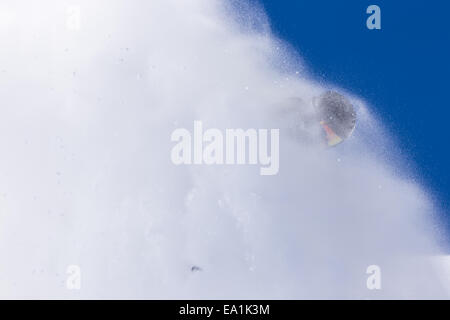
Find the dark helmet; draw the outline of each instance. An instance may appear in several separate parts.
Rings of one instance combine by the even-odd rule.
[[[331,133],[337,136],[340,140],[344,140],[351,134],[355,127],[356,123],[356,114],[352,105],[348,99],[339,93],[332,91],[327,91],[316,99],[314,103],[317,109],[320,121],[326,132],[329,139]]]

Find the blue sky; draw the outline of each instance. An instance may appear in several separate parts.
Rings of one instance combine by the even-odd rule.
[[[279,37],[294,46],[304,59],[309,71],[317,78],[345,89],[365,99],[382,119],[385,127],[396,136],[398,146],[406,162],[412,166],[417,173],[416,178],[421,180],[426,187],[432,191],[447,218],[447,222],[450,227],[450,173],[448,169],[450,162],[449,138],[450,106],[450,94],[448,77],[450,73],[450,17],[450,6],[447,1],[432,0],[426,1],[371,1],[355,0],[337,1],[327,0],[303,1],[279,0],[275,1],[260,0],[270,20],[273,32]],[[373,3],[381,8],[381,30],[368,30],[366,26],[366,8]]]

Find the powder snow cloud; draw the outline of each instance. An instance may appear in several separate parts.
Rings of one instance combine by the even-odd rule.
[[[269,21],[261,10],[248,5],[211,0],[97,1],[1,1],[0,6],[0,111],[0,297],[7,298],[410,298],[448,297],[441,273],[429,256],[441,254],[436,210],[426,191],[416,182],[398,174],[402,165],[385,160],[375,149],[379,146],[395,154],[395,147],[363,99],[348,95],[358,112],[358,125],[352,138],[337,148],[327,149],[301,144],[289,130],[296,123],[281,105],[293,97],[307,102],[330,87],[312,80],[300,59],[287,45],[271,34]],[[170,135],[176,128],[191,127],[195,119],[212,128],[280,128],[280,159],[278,175],[260,177],[257,166],[174,166],[170,158]],[[383,290],[368,290],[366,268],[371,265],[381,266]],[[80,266],[81,290],[67,290],[67,267]],[[202,269],[192,273],[192,265]]]

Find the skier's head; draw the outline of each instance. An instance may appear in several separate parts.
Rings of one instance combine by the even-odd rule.
[[[316,99],[315,102],[321,122],[329,128],[338,136],[342,139],[347,138],[352,132],[356,124],[356,114],[352,105],[349,100],[339,93],[332,91],[327,91]]]

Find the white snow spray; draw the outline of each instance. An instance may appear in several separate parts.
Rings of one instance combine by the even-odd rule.
[[[395,149],[362,100],[348,95],[358,110],[358,125],[352,137],[336,148],[326,149],[303,143],[290,131],[296,120],[282,105],[292,97],[306,102],[330,88],[309,79],[300,59],[270,33],[269,23],[260,10],[253,11],[251,6],[240,6],[240,12],[225,2],[212,0],[96,1],[12,1],[1,2],[0,37],[0,297],[5,298],[307,298],[449,298],[445,272],[436,267],[432,257],[442,254],[436,209],[421,185],[398,174],[400,164],[387,161],[374,151],[373,141],[390,152]],[[171,133],[177,128],[190,127],[196,119],[211,128],[280,128],[279,174],[265,177],[258,174],[259,166],[175,166],[170,159]]]

